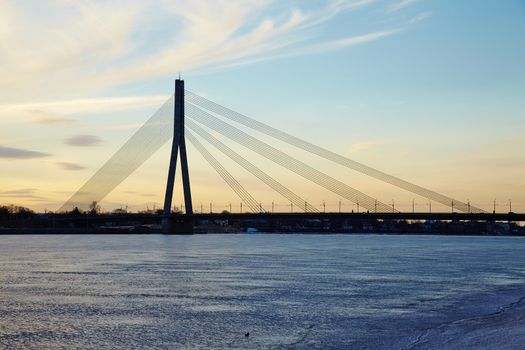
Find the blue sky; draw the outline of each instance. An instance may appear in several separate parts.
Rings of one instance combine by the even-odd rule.
[[[187,88],[232,108],[369,165],[463,200],[470,199],[489,210],[494,198],[498,198],[502,209],[511,197],[515,207],[525,211],[525,137],[525,39],[525,3],[519,0],[497,1],[366,0],[346,1],[132,1],[76,2],[4,1],[0,4],[0,65],[2,93],[0,100],[0,202],[24,204],[36,209],[55,209],[94,172],[173,91],[173,78],[181,71]],[[164,149],[106,199],[107,208],[128,204],[137,208],[161,202],[168,149]],[[193,166],[197,201],[238,201],[220,181],[195,154]],[[412,196],[320,163],[361,190],[389,202],[392,198],[408,204]],[[316,202],[340,200],[301,183],[295,190],[306,194]],[[265,203],[273,199],[253,183],[253,190]],[[140,188],[144,197],[125,195],[132,189]],[[214,177],[218,186],[206,187],[208,177]],[[252,180],[239,173],[239,178],[250,185]],[[282,173],[284,182],[293,180]]]

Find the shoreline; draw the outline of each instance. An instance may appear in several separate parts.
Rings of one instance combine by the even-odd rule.
[[[520,233],[516,234],[488,233],[461,233],[456,232],[452,233],[420,232],[375,232],[371,231],[361,232],[333,231],[301,231],[291,232],[287,231],[279,232],[266,232],[262,231],[254,232],[246,232],[242,231],[236,232],[222,232],[218,231],[183,233],[163,233],[157,230],[146,230],[124,229],[115,228],[109,229],[91,229],[69,228],[40,229],[28,228],[18,228],[12,229],[0,228],[0,236],[5,235],[195,235],[218,234],[231,235],[244,234],[251,235],[256,234],[294,235],[298,234],[313,235],[373,235],[428,236],[458,236],[489,237],[525,237],[525,234]]]

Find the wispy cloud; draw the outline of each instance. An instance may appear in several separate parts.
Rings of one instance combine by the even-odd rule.
[[[67,162],[56,162],[55,164],[59,167],[64,170],[75,171],[86,169],[86,167],[80,165],[75,163]]]
[[[394,34],[400,31],[400,29],[393,29],[391,30],[371,33],[362,35],[358,35],[341,39],[315,44],[297,49],[284,54],[273,55],[257,57],[252,59],[242,60],[219,67],[220,68],[228,68],[243,65],[252,64],[264,61],[286,58],[296,56],[313,54],[327,52],[342,49],[351,46],[375,41]]]
[[[36,96],[45,101],[68,97],[72,105],[43,106],[48,109],[73,108],[74,104],[82,106],[83,110],[91,111],[77,97],[97,94],[123,84],[172,75],[177,71],[191,71],[259,62],[263,60],[286,56],[294,52],[309,54],[366,42],[362,40],[319,38],[317,28],[344,12],[356,11],[375,2],[374,0],[338,0],[322,1],[307,5],[300,2],[291,8],[283,7],[280,2],[268,0],[235,0],[224,2],[189,0],[146,2],[137,0],[128,1],[124,7],[120,1],[88,2],[51,2],[32,1],[26,2],[1,2],[0,7],[0,74],[3,78],[0,83],[3,92],[0,101],[23,101]],[[100,109],[109,106],[103,103],[93,107]],[[311,45],[314,40],[320,45]]]
[[[2,91],[4,100],[20,99],[21,93],[29,93],[33,96],[59,96],[87,90],[86,81],[97,75],[97,70],[104,64],[129,53],[131,36],[137,24],[137,17],[142,7],[138,1],[122,6],[118,1],[100,2],[66,2],[60,1],[46,2],[30,0],[23,2],[0,1],[0,72],[2,76],[1,87],[11,87]]]
[[[57,126],[59,125],[66,126],[72,125],[77,123],[77,121],[73,119],[61,117],[41,117],[39,118],[34,119],[35,123],[44,125]]]
[[[157,196],[156,194],[150,193],[143,193],[135,191],[126,191],[123,193],[135,195],[144,196],[148,197]]]
[[[416,23],[426,19],[433,15],[431,11],[426,11],[428,12],[423,12],[413,17],[409,20],[409,23]]]
[[[36,194],[37,190],[33,188],[22,188],[24,189],[10,190],[0,191],[0,198],[21,198],[25,200],[29,200],[40,201],[45,199],[43,197]]]
[[[391,12],[395,12],[410,6],[414,4],[420,0],[400,0],[398,1],[389,7],[389,11]]]
[[[15,159],[29,159],[47,157],[51,154],[36,151],[26,150],[27,149],[14,148],[0,145],[0,158]]]
[[[36,190],[35,188],[21,188],[23,189],[12,190],[0,191],[0,194],[6,195],[11,194],[32,194],[37,191]]]
[[[76,135],[68,138],[64,140],[64,143],[71,146],[86,147],[90,147],[99,145],[102,141],[99,137],[92,135]]]
[[[52,101],[50,102],[37,102],[0,105],[0,117],[5,116],[22,113],[22,115],[34,116],[35,115],[39,116],[34,121],[41,124],[71,124],[76,122],[69,118],[62,117],[62,115],[72,115],[86,113],[94,113],[115,111],[154,106],[158,105],[166,100],[168,96],[121,96],[120,97],[90,98]]]
[[[391,30],[371,33],[362,35],[349,37],[342,39],[325,42],[309,48],[306,48],[302,53],[314,53],[335,50],[354,45],[366,43],[378,40],[389,36],[399,32],[399,29],[395,29]]]
[[[366,142],[362,142],[353,144],[350,149],[350,153],[355,154],[360,152],[365,151],[373,147],[381,144],[381,142],[373,141],[370,141]]]

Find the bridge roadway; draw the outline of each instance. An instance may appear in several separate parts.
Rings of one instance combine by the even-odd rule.
[[[401,212],[389,213],[368,213],[364,212],[358,213],[336,213],[332,212],[322,213],[304,213],[299,213],[213,213],[193,214],[194,219],[207,219],[211,220],[224,219],[286,219],[318,219],[361,220],[368,220],[372,219],[379,220],[454,220],[479,221],[525,221],[525,213],[520,214],[516,213],[448,213],[405,213]]]
[[[525,222],[525,213],[450,213],[438,212],[434,213],[420,212],[369,213],[365,212],[357,213],[346,212],[340,213],[330,212],[322,213],[271,213],[267,212],[257,213],[195,213],[191,215],[179,214],[172,214],[169,218],[176,220],[192,221],[211,220],[233,220],[237,221],[248,220],[282,220],[286,221],[291,220],[322,220],[326,219],[331,220],[411,220],[461,221],[486,221]],[[118,214],[106,215],[83,215],[75,217],[62,215],[56,218],[61,221],[75,221],[108,222],[139,221],[143,223],[159,223],[164,216],[161,214]]]

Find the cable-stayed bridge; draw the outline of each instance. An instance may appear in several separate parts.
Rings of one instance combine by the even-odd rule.
[[[353,160],[232,110],[185,89],[183,80],[177,79],[175,85],[175,92],[95,174],[62,206],[61,211],[66,211],[75,208],[86,211],[93,202],[99,203],[112,191],[166,143],[171,139],[172,145],[164,205],[164,223],[167,231],[172,213],[172,201],[176,167],[180,155],[181,171],[184,195],[185,215],[194,217],[193,207],[186,147],[188,140],[239,198],[248,212],[270,214],[260,203],[232,174],[217,158],[214,153],[219,152],[231,160],[281,196],[294,207],[311,217],[317,213],[321,214],[317,208],[302,197],[285,186],[271,175],[221,140],[223,138],[286,169],[324,189],[363,208],[369,213],[377,215],[381,213],[403,217],[395,208],[380,201],[319,170],[276,147],[245,131],[249,129],[341,166],[369,176],[383,182],[445,206],[450,207],[452,212],[456,211],[471,215],[485,213],[482,209],[392,175]]]

